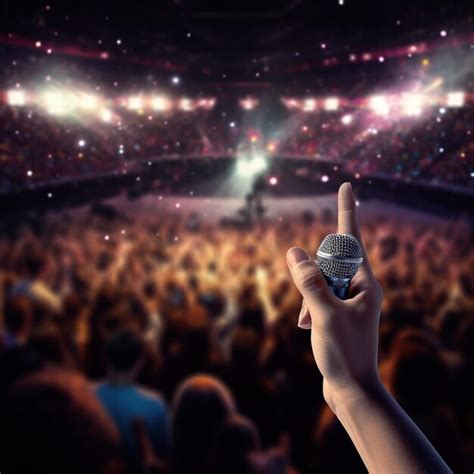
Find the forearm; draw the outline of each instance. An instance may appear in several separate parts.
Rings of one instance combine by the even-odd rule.
[[[347,431],[369,472],[374,473],[448,473],[452,472],[421,431],[397,403],[380,382],[376,381],[362,388],[358,387],[344,392],[332,393],[331,407],[339,420]]]

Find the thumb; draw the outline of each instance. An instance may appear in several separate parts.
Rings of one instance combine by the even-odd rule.
[[[294,246],[287,253],[287,262],[290,269],[291,275],[296,286],[302,295],[311,314],[312,309],[318,311],[327,310],[328,306],[333,306],[333,296],[329,289],[326,281],[315,261],[309,258],[303,250]]]

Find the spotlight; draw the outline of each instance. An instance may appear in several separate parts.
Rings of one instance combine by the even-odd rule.
[[[267,144],[267,151],[272,153],[275,152],[276,148],[276,144],[273,142],[271,142]]]
[[[313,98],[308,98],[304,100],[302,110],[305,112],[313,112],[316,108],[316,104],[317,106],[316,100]]]
[[[326,111],[337,111],[339,108],[339,99],[336,97],[330,97],[325,100],[324,105]]]
[[[182,98],[179,103],[180,109],[186,112],[192,111],[194,107],[192,101],[188,98]]]
[[[285,97],[281,98],[281,101],[287,109],[291,110],[296,109],[301,109],[301,104],[299,100],[292,98],[283,98]]]
[[[106,122],[110,122],[112,119],[112,113],[111,111],[107,109],[103,109],[100,113],[100,117],[102,121]]]
[[[464,92],[460,91],[457,91],[453,92],[449,92],[447,95],[447,106],[450,107],[456,108],[461,107],[463,107],[465,102],[465,96]]]
[[[239,102],[240,107],[248,111],[252,110],[257,107],[258,103],[259,103],[258,100],[252,97],[246,97],[248,98],[241,99]]]
[[[171,101],[167,98],[163,96],[154,96],[151,101],[151,105],[152,109],[157,111],[162,112],[168,111],[171,107]]]
[[[26,95],[24,91],[22,90],[15,89],[7,91],[7,103],[11,106],[22,106],[26,105]]]
[[[128,99],[128,109],[131,110],[139,110],[143,108],[143,100],[141,96],[130,96]]]
[[[384,116],[388,115],[388,114],[390,110],[390,106],[386,97],[384,96],[379,95],[377,96],[372,96],[369,100],[369,106],[372,111],[377,115]]]
[[[421,114],[423,105],[423,98],[421,94],[411,93],[407,93],[402,96],[402,109],[404,114],[408,116],[417,116]]]
[[[341,122],[345,125],[348,125],[352,123],[353,119],[352,115],[346,114],[341,118]]]
[[[256,133],[252,133],[249,137],[250,142],[252,143],[256,143],[259,139],[258,135]]]
[[[43,94],[42,98],[46,108],[47,112],[52,115],[64,115],[69,113],[76,107],[77,103],[77,98],[73,94],[69,93],[65,93],[58,91],[48,91]]]
[[[258,174],[263,171],[267,168],[267,163],[265,159],[262,155],[255,155],[249,158],[239,158],[237,161],[237,173],[242,176],[250,177]]]
[[[79,106],[83,109],[93,111],[93,110],[97,110],[98,106],[98,100],[97,96],[89,94],[81,94],[79,101]]]
[[[206,110],[210,110],[214,107],[216,103],[216,99],[214,98],[202,98],[204,99],[200,99],[197,104],[197,106]]]

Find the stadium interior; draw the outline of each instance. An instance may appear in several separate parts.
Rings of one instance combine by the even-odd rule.
[[[0,426],[0,473],[17,462],[18,472],[35,472],[23,457],[51,464],[51,472],[142,472],[144,459],[154,458],[156,472],[257,472],[262,473],[367,472],[345,431],[323,400],[321,377],[312,357],[309,333],[296,326],[302,298],[293,284],[284,258],[288,248],[298,245],[314,256],[323,237],[337,228],[336,192],[342,182],[351,181],[368,258],[384,293],[379,336],[379,369],[384,384],[455,472],[472,472],[474,461],[474,8],[469,2],[425,1],[398,2],[281,0],[250,2],[175,0],[151,3],[89,2],[46,2],[0,1],[0,409],[4,422]],[[143,422],[119,430],[124,439],[116,451],[103,409],[89,393],[110,377],[110,362],[126,364],[138,352],[132,383],[162,399],[165,415],[174,421],[190,376],[233,399],[234,407],[226,412],[226,430],[215,445],[209,442],[218,414],[193,448],[177,441],[179,429],[200,438],[192,423],[208,424],[197,412],[166,436]],[[28,429],[29,421],[48,424],[48,420],[11,395],[33,383],[37,377],[38,397],[55,420],[43,433]],[[238,462],[248,443],[252,445],[254,471]],[[76,447],[57,436],[69,427],[76,434]],[[69,407],[57,393],[76,393]],[[87,443],[103,446],[99,455]],[[77,456],[77,444],[88,454]],[[49,452],[57,441],[58,455]],[[125,458],[126,471],[117,467]]]

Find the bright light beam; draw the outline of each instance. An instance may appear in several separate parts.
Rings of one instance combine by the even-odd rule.
[[[128,99],[128,109],[131,110],[139,110],[143,108],[143,100],[141,96],[130,96]]]
[[[159,112],[163,112],[168,111],[171,107],[171,101],[167,98],[163,96],[154,96],[151,101],[151,105],[153,110],[155,110]]]
[[[303,101],[303,103],[302,110],[305,112],[313,112],[316,108],[316,104],[317,106],[316,100],[313,98],[308,98]]]
[[[77,98],[73,94],[65,92],[57,91],[47,91],[42,95],[42,99],[45,105],[47,112],[52,115],[65,115],[70,113],[74,110],[77,105]]]
[[[324,102],[324,106],[326,111],[337,111],[339,108],[340,102],[338,98],[336,97],[328,97],[330,98],[326,98]]]
[[[452,91],[454,92],[449,92],[447,95],[447,106],[449,107],[456,108],[463,107],[465,102],[465,96],[464,92],[460,91]]]
[[[255,155],[249,158],[239,158],[237,161],[237,174],[244,177],[250,177],[254,176],[263,171],[267,168],[267,163],[265,159],[262,155]]]
[[[418,116],[421,114],[423,106],[423,97],[421,94],[411,93],[407,93],[402,96],[402,110],[405,115],[410,116]]]
[[[379,96],[372,96],[369,100],[369,106],[373,113],[380,116],[387,116],[390,110],[390,106],[386,97],[381,95],[377,95]]]
[[[6,95],[7,99],[7,103],[11,106],[25,106],[26,104],[26,95],[25,91],[17,89],[13,89],[8,91]]]

